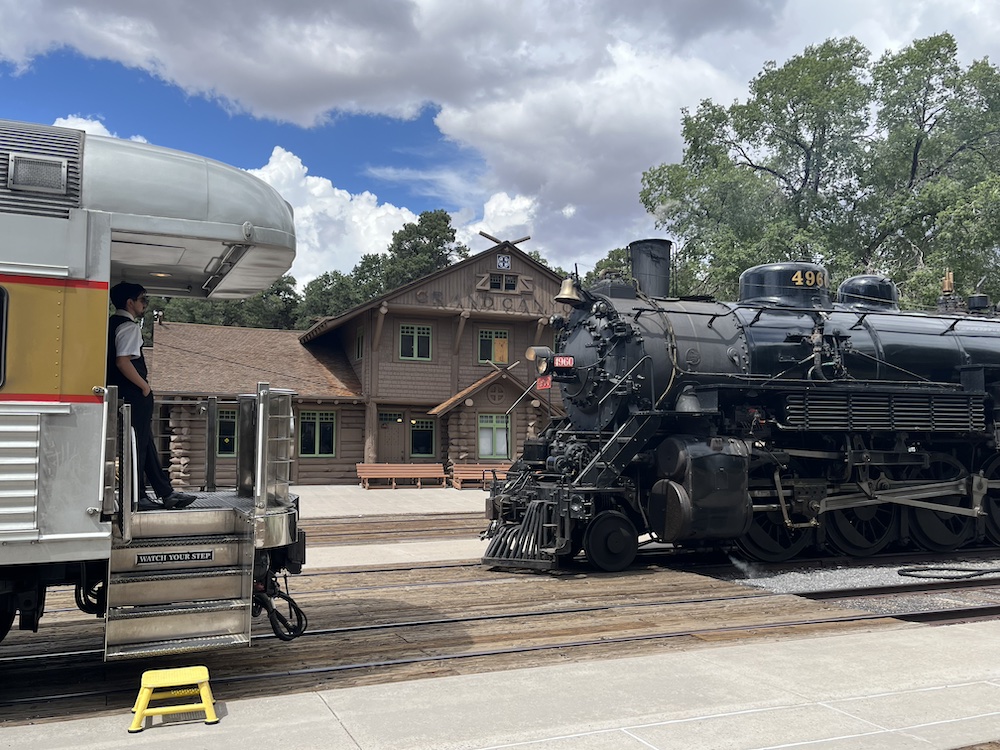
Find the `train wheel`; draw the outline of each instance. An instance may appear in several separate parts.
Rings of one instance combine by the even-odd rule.
[[[616,572],[627,568],[635,559],[638,548],[638,536],[635,527],[629,518],[619,511],[604,511],[595,516],[588,526],[583,539],[583,546],[589,561],[597,568],[609,572]]]
[[[975,526],[973,517],[922,508],[909,508],[908,515],[910,534],[916,544],[926,550],[934,552],[945,552],[957,549],[972,538]],[[914,473],[910,477],[938,481],[957,479],[967,473],[965,467],[956,459],[946,454],[931,455],[929,466]],[[960,495],[940,498],[936,501],[943,505],[959,506],[963,499]]]
[[[811,544],[814,535],[810,529],[789,529],[785,524],[782,514],[777,511],[754,513],[750,530],[736,541],[747,556],[763,562],[783,562],[795,557]]]
[[[989,541],[996,545],[1000,546],[1000,489],[989,489],[984,499],[983,506],[986,513],[986,534]],[[1000,479],[1000,457],[996,457],[985,464],[982,472],[984,477],[989,481],[994,481]]]
[[[825,527],[827,538],[832,546],[838,551],[847,555],[861,557],[873,555],[881,551],[897,536],[899,512],[897,506],[890,504],[883,504],[838,510],[825,515]]]
[[[14,605],[14,598],[12,594],[8,594],[0,598],[0,642],[4,639],[9,631],[13,622],[16,612]]]

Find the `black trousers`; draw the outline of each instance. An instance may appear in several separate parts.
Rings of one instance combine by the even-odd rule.
[[[169,480],[160,463],[158,454],[155,447],[152,431],[152,421],[154,402],[152,393],[143,398],[140,391],[121,394],[124,401],[132,406],[131,420],[136,437],[140,497],[146,492],[147,482],[152,488],[157,497],[168,497],[173,490]]]

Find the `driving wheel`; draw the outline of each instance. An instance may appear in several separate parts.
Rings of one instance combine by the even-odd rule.
[[[825,528],[828,542],[838,551],[849,556],[864,557],[878,553],[897,537],[899,513],[898,506],[887,504],[871,505],[834,511],[825,515]]]
[[[588,526],[583,539],[583,547],[588,559],[595,567],[608,572],[622,571],[634,561],[638,548],[637,532],[634,525],[628,517],[619,511],[604,511],[595,516]]]
[[[811,544],[814,535],[811,529],[788,528],[781,513],[777,511],[755,512],[749,531],[737,540],[737,544],[748,557],[764,562],[782,562],[791,559],[799,554]]]
[[[983,508],[986,514],[986,536],[992,544],[1000,546],[1000,488],[988,488],[983,501]],[[995,481],[1000,480],[1000,455],[987,462],[982,471],[984,478],[989,481]]]
[[[908,513],[910,534],[916,544],[926,550],[934,552],[943,552],[955,550],[970,540],[973,535],[975,522],[971,516],[954,514],[949,512],[920,508],[909,508]],[[908,478],[923,479],[930,481],[943,481],[957,479],[967,474],[964,466],[955,458],[946,454],[935,454],[930,457],[929,467],[914,470]],[[960,495],[951,495],[933,499],[940,505],[958,507],[965,498]]]

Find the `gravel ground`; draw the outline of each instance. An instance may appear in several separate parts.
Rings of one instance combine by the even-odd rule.
[[[792,569],[783,571],[772,565],[761,565],[732,558],[733,575],[715,575],[721,579],[733,581],[779,593],[797,593],[820,590],[899,585],[916,583],[922,580],[940,581],[958,577],[965,578],[971,572],[988,571],[979,577],[983,584],[1000,583],[1000,552],[992,559],[953,557],[947,560],[920,564],[872,561],[866,565],[859,565],[857,561],[837,566],[828,561],[814,567],[803,568],[797,565]],[[911,571],[917,575],[901,575],[900,571]]]

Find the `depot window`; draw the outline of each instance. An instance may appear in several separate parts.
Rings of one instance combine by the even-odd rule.
[[[498,364],[508,364],[508,330],[484,329],[479,331],[479,363],[484,364],[490,362]]]
[[[504,414],[480,414],[478,420],[478,437],[479,457],[483,459],[508,459],[510,454],[509,443],[509,417]]]
[[[399,359],[410,360],[420,360],[429,361],[431,357],[431,326],[419,325],[401,325],[400,329],[399,350]]]
[[[435,447],[435,422],[431,419],[412,419],[410,426],[410,453],[411,457],[432,457],[436,454]]]
[[[303,457],[335,457],[336,433],[336,412],[305,411],[299,413],[299,455]]]
[[[236,426],[237,414],[236,410],[231,410],[226,409],[218,411],[217,427],[217,455],[221,457],[230,457],[236,455],[237,443],[237,433]]]
[[[502,274],[494,273],[489,275],[489,289],[496,291],[503,291],[512,292],[516,291],[518,278],[517,274]]]

